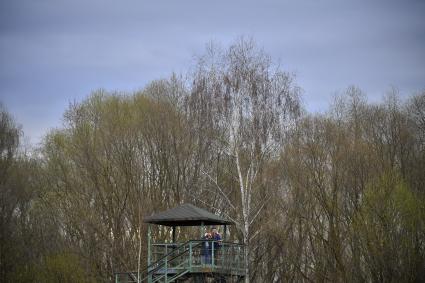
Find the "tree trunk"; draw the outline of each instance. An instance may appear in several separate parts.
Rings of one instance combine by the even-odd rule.
[[[240,186],[241,196],[242,201],[243,227],[243,239],[245,247],[244,248],[244,252],[245,276],[245,283],[249,283],[249,258],[250,254],[249,239],[249,225],[250,227],[249,218],[249,211],[250,207],[249,202],[250,198],[249,194],[251,193],[247,190],[249,181],[247,178],[247,182],[245,186],[239,160],[239,155],[240,154],[236,153],[236,163],[237,167]]]

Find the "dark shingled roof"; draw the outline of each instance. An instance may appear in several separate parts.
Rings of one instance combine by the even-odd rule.
[[[183,204],[183,205],[161,212],[145,218],[144,221],[145,223],[149,223],[167,226],[199,226],[203,224],[206,225],[230,225],[234,224],[233,222],[222,218],[203,209],[197,207],[191,204]]]

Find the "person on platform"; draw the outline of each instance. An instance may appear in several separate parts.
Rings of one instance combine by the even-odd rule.
[[[204,235],[201,239],[203,240],[202,244],[201,253],[201,258],[202,264],[210,264],[211,262],[210,245],[213,244],[209,241],[212,239],[212,235],[208,232],[204,234]]]
[[[217,228],[213,226],[211,229],[211,240],[214,242],[210,242],[209,253],[210,254],[209,257],[211,262],[212,255],[213,249],[214,251],[214,264],[216,265],[218,264],[217,259],[219,259],[219,255],[220,251],[222,238],[220,234],[217,230]]]

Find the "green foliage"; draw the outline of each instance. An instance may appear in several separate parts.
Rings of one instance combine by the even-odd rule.
[[[413,282],[421,270],[423,261],[423,252],[421,244],[425,227],[423,209],[423,199],[419,196],[415,196],[402,179],[399,174],[392,172],[383,175],[375,181],[370,183],[364,194],[362,204],[354,223],[354,233],[358,234],[361,241],[364,260],[368,263],[366,267],[374,281],[395,282]]]

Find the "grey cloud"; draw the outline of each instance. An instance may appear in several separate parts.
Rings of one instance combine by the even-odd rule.
[[[149,1],[77,0],[71,1],[49,0],[1,0],[0,8],[0,98],[24,125],[24,130],[37,140],[52,125],[58,125],[61,116],[69,101],[83,99],[91,90],[101,87],[108,89],[129,90],[140,88],[151,80],[166,76],[173,71],[185,72],[193,62],[193,54],[202,52],[207,41],[214,40],[226,45],[241,35],[252,36],[284,69],[297,74],[297,81],[304,90],[304,100],[308,109],[315,111],[321,111],[326,108],[334,92],[345,88],[350,84],[356,84],[366,91],[371,99],[375,100],[392,85],[398,86],[404,95],[425,88],[425,19],[425,1],[344,1],[332,0],[314,1],[310,0],[290,1],[211,1],[205,2],[192,0],[172,1]]]

